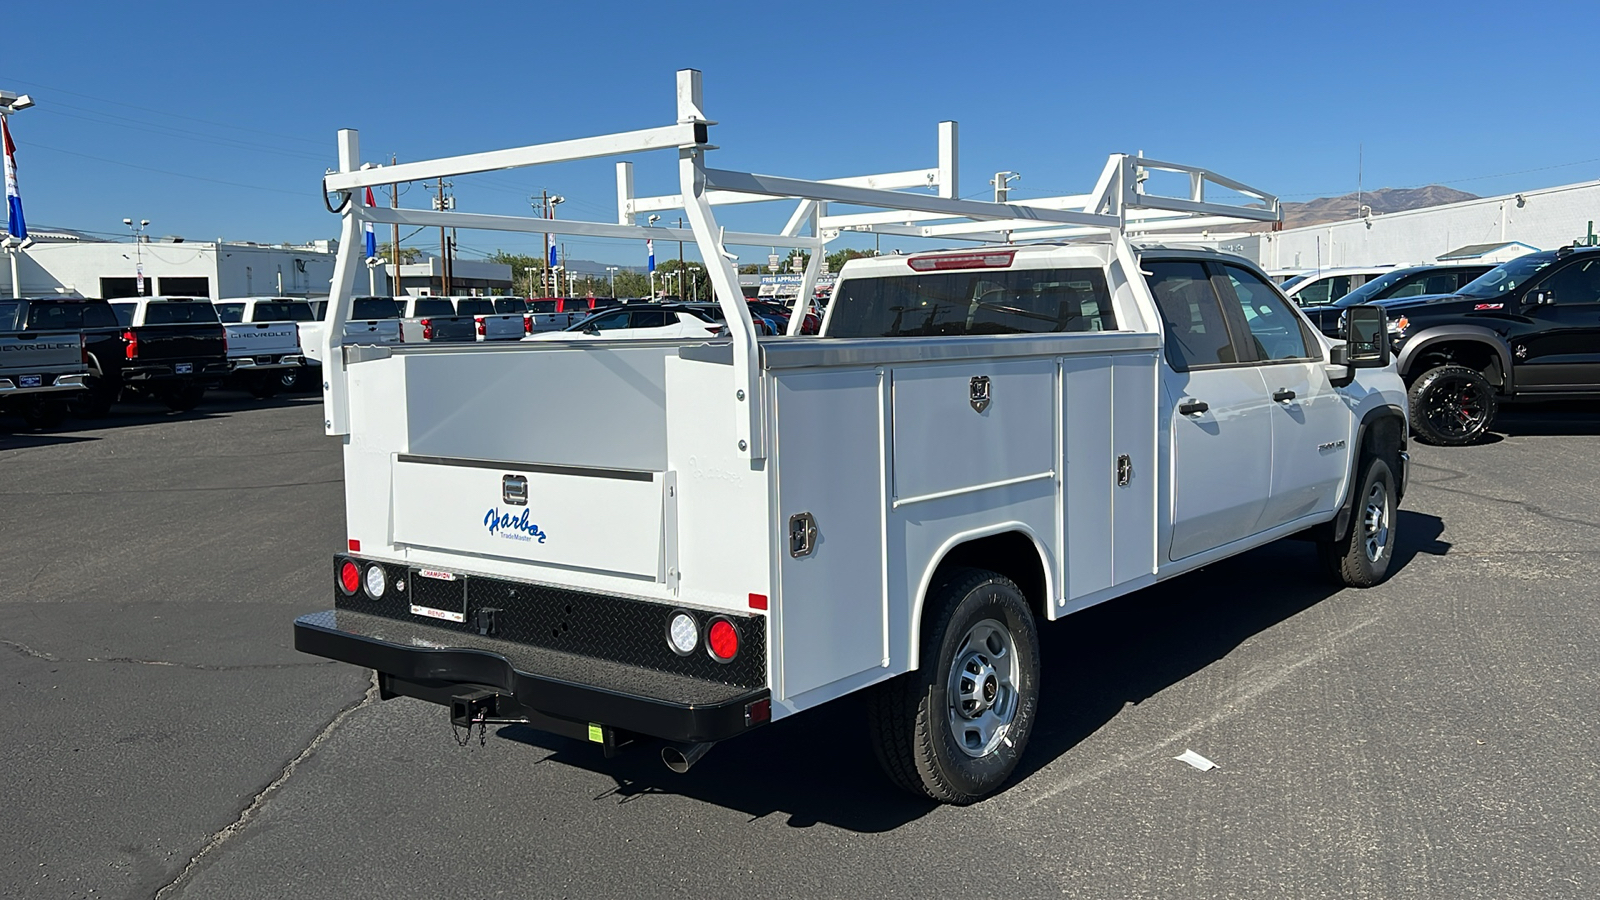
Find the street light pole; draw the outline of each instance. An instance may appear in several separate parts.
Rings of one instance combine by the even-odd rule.
[[[17,299],[21,299],[18,253],[32,242],[27,236],[25,225],[22,221],[10,222],[10,205],[8,202],[8,230],[4,239],[4,248],[9,259],[12,296]],[[28,94],[19,95],[5,91],[0,91],[0,122],[4,122],[12,113],[34,106],[34,102]],[[7,153],[5,159],[5,170],[6,192],[9,197],[16,190],[16,175],[11,154]],[[20,216],[20,194],[17,210]],[[9,144],[9,134],[7,130],[7,141]]]
[[[144,296],[144,282],[142,266],[142,251],[143,233],[150,224],[149,220],[141,219],[136,227],[131,218],[124,218],[123,223],[130,228],[136,247],[136,289],[138,296]]]
[[[610,291],[612,299],[616,299],[615,274],[618,270],[618,267],[614,266],[607,266],[610,283]]]

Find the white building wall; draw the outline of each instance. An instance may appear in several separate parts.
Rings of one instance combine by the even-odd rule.
[[[314,248],[274,247],[229,242],[133,243],[53,241],[38,241],[18,254],[18,278],[24,295],[51,295],[102,296],[102,278],[135,278],[137,265],[142,262],[146,280],[145,295],[160,294],[162,278],[206,278],[212,299],[282,293],[295,296],[326,296],[330,291],[334,254]],[[0,296],[11,296],[9,266],[0,265]]]
[[[1369,221],[1357,220],[1294,229],[1262,235],[1253,258],[1265,268],[1275,269],[1423,263],[1465,245],[1517,241],[1542,250],[1564,246],[1585,235],[1590,221],[1600,221],[1600,180],[1372,217]]]

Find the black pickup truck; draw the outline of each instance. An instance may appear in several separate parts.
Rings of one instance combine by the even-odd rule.
[[[1328,336],[1338,338],[1341,334],[1341,315],[1348,306],[1371,303],[1380,304],[1427,295],[1445,295],[1455,293],[1493,268],[1490,264],[1429,264],[1395,269],[1373,279],[1330,303],[1303,306],[1302,310],[1311,323]]]
[[[187,297],[152,297],[129,301],[120,300],[110,304],[118,325],[120,346],[98,335],[90,351],[93,360],[99,362],[104,381],[102,397],[107,404],[123,391],[132,390],[161,401],[176,412],[196,407],[207,389],[220,385],[228,370],[226,334],[210,299]],[[105,347],[108,354],[117,358],[109,368],[96,347]]]
[[[1600,397],[1600,247],[1565,247],[1557,250],[1532,253],[1500,265],[1452,294],[1398,298],[1380,302],[1387,312],[1397,366],[1408,387],[1412,429],[1421,440],[1440,445],[1464,445],[1480,439],[1490,428],[1501,399]]]

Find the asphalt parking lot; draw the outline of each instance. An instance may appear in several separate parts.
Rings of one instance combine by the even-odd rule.
[[[1010,789],[972,808],[939,807],[896,793],[879,775],[853,705],[819,709],[718,747],[686,777],[670,774],[648,750],[605,761],[594,747],[510,727],[458,748],[442,710],[406,699],[378,703],[367,673],[295,653],[291,619],[329,605],[329,558],[343,541],[340,455],[313,398],[262,402],[223,392],[189,415],[170,415],[152,405],[119,407],[110,419],[54,434],[0,434],[0,796],[0,896],[170,898],[618,897],[1589,898],[1600,896],[1600,452],[1600,406],[1580,405],[1510,410],[1495,441],[1463,450],[1414,447],[1413,482],[1400,518],[1399,573],[1380,589],[1335,591],[1313,578],[1311,546],[1282,542],[1045,627],[1043,709],[1022,771]],[[1205,773],[1172,759],[1189,748],[1219,764]]]

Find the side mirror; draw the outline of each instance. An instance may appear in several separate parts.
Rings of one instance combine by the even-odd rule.
[[[1347,308],[1343,317],[1342,336],[1346,343],[1346,361],[1352,369],[1386,367],[1390,362],[1390,345],[1387,330],[1388,320],[1385,311],[1380,307],[1372,305],[1356,305]]]
[[[1528,303],[1535,306],[1553,305],[1556,301],[1555,295],[1553,291],[1546,289],[1539,289],[1531,292],[1528,296]]]

